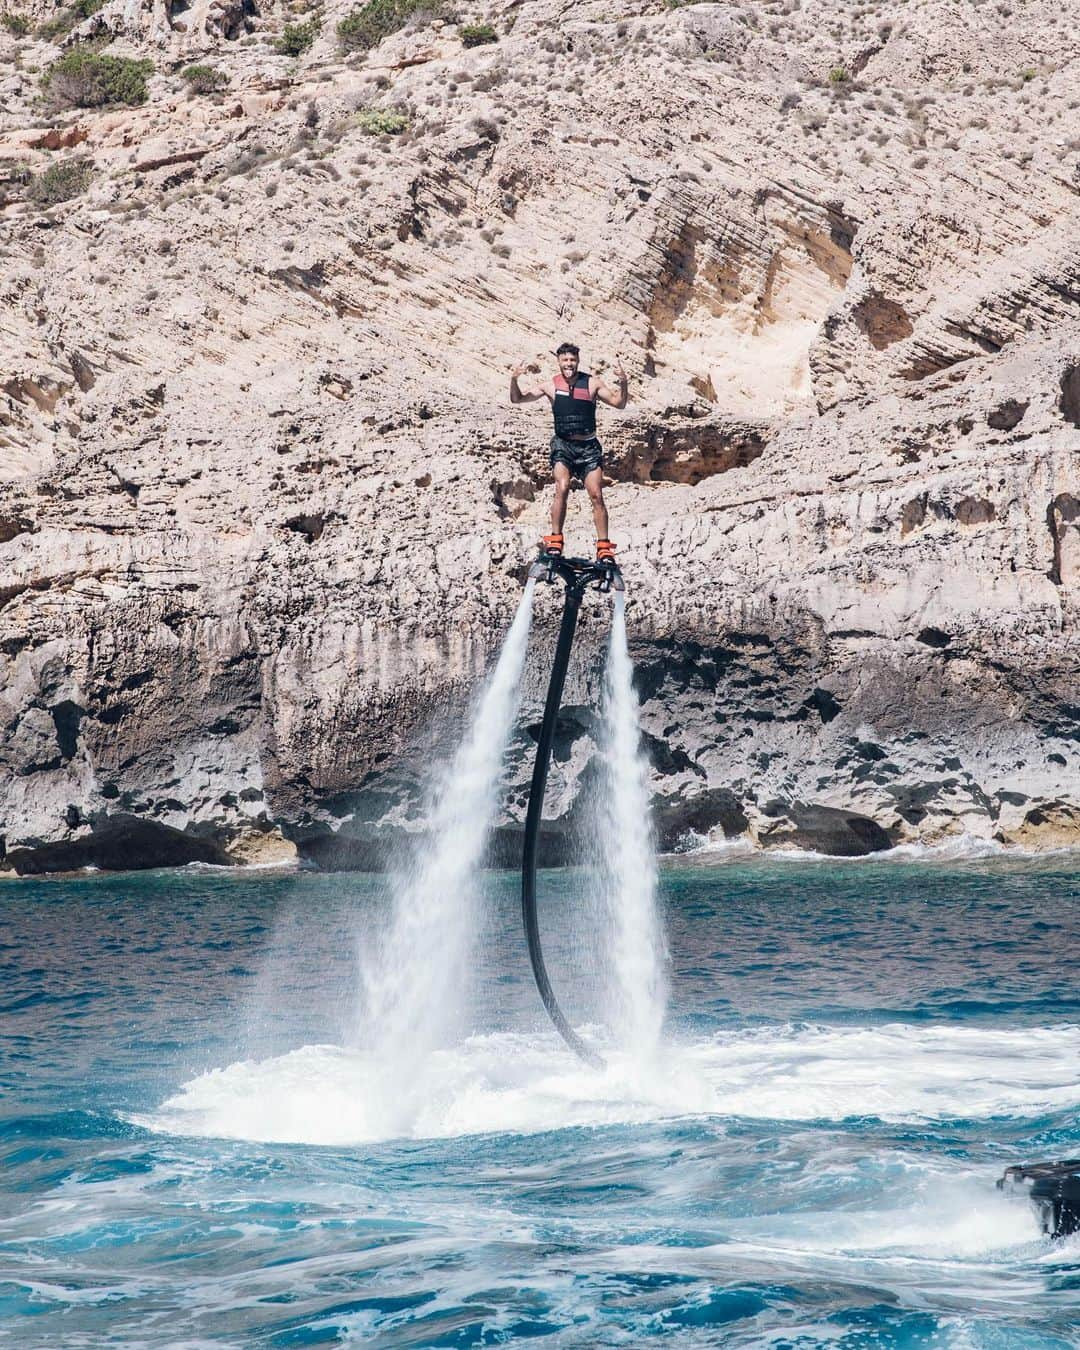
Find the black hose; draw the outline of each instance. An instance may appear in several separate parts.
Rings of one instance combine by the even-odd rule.
[[[551,986],[542,953],[536,902],[536,877],[539,834],[549,767],[556,725],[583,592],[583,588],[576,584],[567,584],[564,606],[546,700],[532,777],[525,826],[522,873],[522,910],[531,964],[537,986],[547,1012],[568,1047],[592,1068],[605,1068],[604,1060],[584,1043],[569,1024],[560,1007]]]

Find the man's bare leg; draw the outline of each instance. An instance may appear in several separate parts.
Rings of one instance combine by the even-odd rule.
[[[602,469],[596,468],[587,475],[584,481],[592,506],[596,535],[598,540],[607,540],[609,524],[608,513],[603,496],[603,474]]]
[[[552,502],[550,519],[553,535],[561,535],[563,530],[571,481],[571,476],[568,466],[557,460],[553,467],[554,481],[554,494]]]

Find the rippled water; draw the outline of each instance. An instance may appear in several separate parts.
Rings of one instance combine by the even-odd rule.
[[[542,1337],[555,1346],[634,1345],[657,1337],[688,1345],[1044,1347],[1080,1344],[1080,1240],[1045,1241],[1026,1205],[998,1194],[992,1182],[1009,1161],[1080,1154],[1080,1014],[1075,955],[1080,889],[1075,854],[964,863],[680,860],[660,877],[671,958],[669,1023],[656,1058],[614,1053],[603,1075],[578,1066],[544,1022],[518,929],[516,878],[490,877],[471,999],[471,1036],[439,1051],[413,1083],[390,1090],[371,1064],[357,1017],[357,969],[387,901],[374,878],[202,871],[6,882],[0,888],[0,1339],[14,1346],[475,1345]],[[549,964],[570,1017],[587,1023],[596,1003],[580,872],[543,878]]]

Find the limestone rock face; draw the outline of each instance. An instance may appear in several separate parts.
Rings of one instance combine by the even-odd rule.
[[[114,0],[54,38],[0,31],[0,217],[0,865],[19,870],[305,856],[328,866],[379,866],[422,821],[419,791],[431,759],[444,753],[511,616],[547,510],[549,418],[540,405],[509,407],[507,369],[520,358],[547,372],[559,340],[578,340],[586,368],[604,373],[619,356],[631,375],[631,405],[601,414],[613,535],[620,547],[661,843],[713,833],[847,854],[963,833],[1038,846],[1080,842],[1080,161],[1075,11],[1035,0],[1003,17],[991,4],[928,0],[853,8],[826,0],[624,7],[528,0],[485,10],[498,41],[466,48],[456,23],[426,14],[364,54],[342,54],[334,30],[350,6],[326,4],[311,49],[292,59],[274,45],[291,13],[277,4]],[[584,613],[551,782],[548,857],[566,857],[582,827],[594,762],[607,604],[593,596]],[[50,108],[40,75],[66,46],[91,39],[154,62],[147,101],[137,107]],[[495,858],[512,858],[560,597],[542,593]],[[84,191],[51,201],[45,175],[74,159],[93,170]],[[181,70],[209,63],[227,82],[219,93],[193,94]],[[586,503],[574,496],[568,527],[572,552],[592,546]],[[19,12],[36,24],[56,11],[28,0]]]

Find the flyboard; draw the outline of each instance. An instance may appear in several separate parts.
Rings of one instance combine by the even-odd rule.
[[[522,864],[522,912],[531,965],[539,994],[552,1021],[567,1046],[592,1068],[603,1069],[605,1060],[582,1041],[566,1019],[552,988],[543,956],[537,911],[536,880],[540,825],[557,720],[582,599],[588,589],[595,588],[604,594],[625,589],[620,570],[613,561],[597,562],[543,552],[529,570],[528,578],[554,585],[559,580],[565,586],[564,603],[533,770],[526,817]]]

